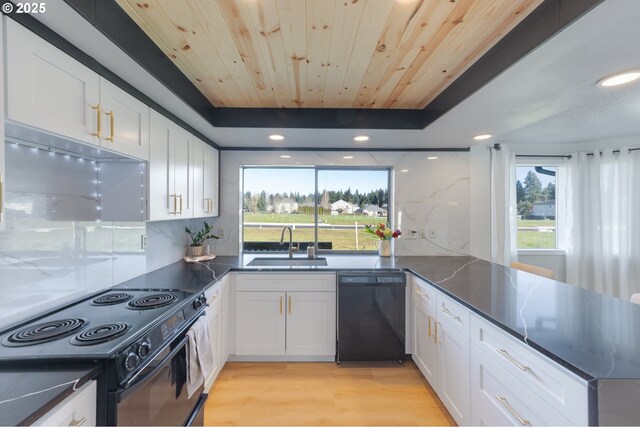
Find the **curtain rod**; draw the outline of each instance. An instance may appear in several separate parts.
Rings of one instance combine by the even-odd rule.
[[[515,158],[561,158],[570,159],[573,157],[570,155],[516,155]],[[500,144],[494,144],[493,147],[494,150],[499,151],[501,148]],[[640,147],[636,148],[632,148],[628,149],[628,152],[639,151]],[[595,152],[585,154],[588,156],[593,156],[597,153]],[[620,153],[620,150],[613,150],[612,153]],[[602,155],[601,151],[596,152]]]

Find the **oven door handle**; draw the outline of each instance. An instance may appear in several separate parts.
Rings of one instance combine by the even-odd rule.
[[[137,376],[132,378],[124,385],[125,389],[118,393],[118,400],[120,401],[128,395],[132,393],[145,384],[159,373],[186,344],[188,341],[188,336],[185,336],[167,356],[163,359],[161,363],[156,366],[152,371],[145,375],[143,379],[135,383],[130,387],[131,382],[135,380]]]

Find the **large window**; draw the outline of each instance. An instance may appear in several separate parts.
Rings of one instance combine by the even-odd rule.
[[[556,180],[557,166],[550,166],[518,165],[516,169],[517,231],[517,249],[557,249],[557,235],[556,218],[557,214],[556,197]]]
[[[293,244],[303,252],[308,245],[314,245],[321,251],[363,252],[376,250],[375,240],[363,232],[365,224],[388,223],[389,211],[389,169],[357,168],[282,168],[246,167],[243,171],[243,246],[244,252],[263,251],[287,251],[289,234],[285,234],[285,244],[279,245],[282,228],[288,225],[293,229]]]

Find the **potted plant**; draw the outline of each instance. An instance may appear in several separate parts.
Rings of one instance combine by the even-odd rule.
[[[189,249],[189,255],[193,257],[202,256],[204,251],[203,246],[204,241],[208,239],[219,239],[219,236],[213,235],[215,234],[210,234],[212,230],[211,226],[204,220],[204,228],[196,232],[192,232],[188,227],[185,227],[185,232],[190,236],[191,242]]]
[[[399,229],[393,230],[382,223],[380,223],[376,226],[370,225],[365,225],[364,230],[371,235],[378,239],[379,243],[378,245],[379,255],[386,257],[391,256],[391,243],[392,239],[399,237],[402,233]]]

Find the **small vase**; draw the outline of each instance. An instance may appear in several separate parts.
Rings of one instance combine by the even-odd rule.
[[[391,240],[380,240],[380,242],[378,248],[379,252],[379,256],[384,257],[390,257],[391,255]]]
[[[198,257],[203,255],[204,253],[204,248],[202,245],[198,246],[191,246],[190,244],[189,249],[189,256],[194,257]]]

